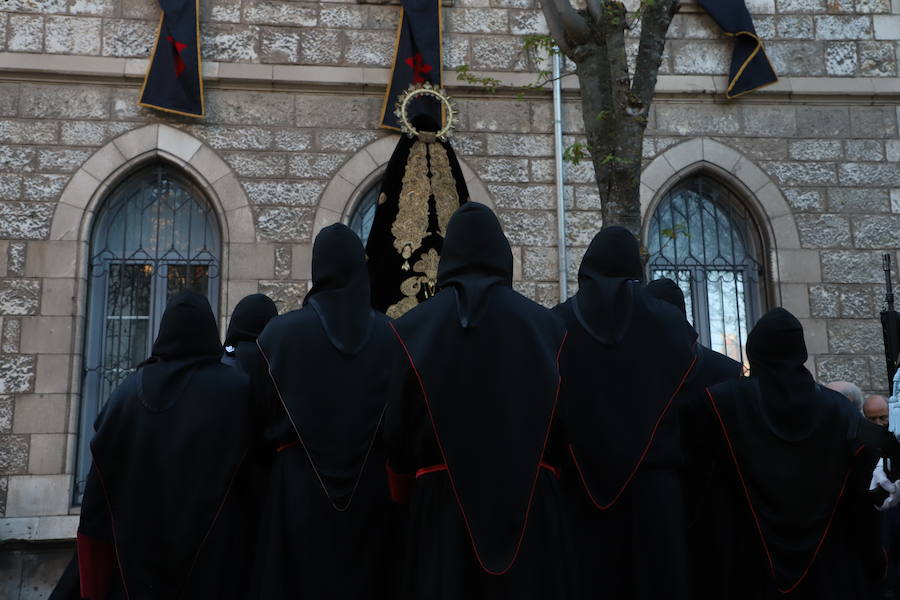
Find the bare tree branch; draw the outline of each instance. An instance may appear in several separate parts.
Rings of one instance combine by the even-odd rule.
[[[585,43],[590,38],[590,28],[583,18],[575,9],[570,2],[570,0],[545,0],[545,2],[550,2],[555,9],[567,37],[567,42],[572,42],[576,45]]]
[[[589,13],[594,20],[595,23],[601,21],[603,17],[603,11],[602,0],[586,0],[586,5]]]
[[[566,38],[565,31],[562,21],[559,15],[555,10],[553,0],[542,0],[541,3],[542,10],[545,17],[550,35],[562,53],[574,61],[574,53]]]
[[[643,107],[644,111],[648,110],[655,92],[658,74],[665,46],[667,32],[672,19],[680,7],[679,0],[657,0],[644,4],[641,25],[641,34],[633,81],[631,90],[634,97]]]

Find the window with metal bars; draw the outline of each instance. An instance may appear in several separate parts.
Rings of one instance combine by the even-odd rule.
[[[87,314],[78,451],[74,503],[80,503],[91,459],[89,447],[95,420],[112,392],[137,365],[148,357],[167,301],[181,290],[189,289],[206,296],[217,315],[221,248],[219,228],[215,214],[199,189],[169,165],[156,164],[131,176],[113,190],[99,211],[91,236]]]
[[[377,204],[377,200],[380,193],[381,181],[378,180],[365,192],[359,200],[354,208],[350,219],[349,226],[361,239],[363,246],[365,246],[371,229]]]
[[[761,257],[765,256],[760,235],[751,215],[737,197],[725,187],[706,175],[698,174],[683,180],[665,195],[652,215],[648,230],[647,249],[649,253],[648,268],[650,279],[667,277],[677,282],[684,293],[688,318],[697,330],[701,343],[746,365],[745,345],[748,332],[764,310],[762,286],[765,281]]]

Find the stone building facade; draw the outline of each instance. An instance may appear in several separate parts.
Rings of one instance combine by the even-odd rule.
[[[258,290],[272,295],[283,311],[297,306],[308,286],[312,238],[325,224],[350,219],[385,167],[397,137],[377,127],[399,13],[397,4],[247,0],[202,0],[201,9],[207,116],[202,122],[141,109],[135,104],[160,14],[155,0],[8,0],[0,5],[0,597],[44,598],[69,555],[78,517],[75,484],[83,442],[86,348],[98,320],[90,310],[92,237],[111,194],[142,169],[160,163],[179,173],[208,205],[218,230],[217,285],[210,289],[222,323],[239,298]],[[686,1],[673,23],[645,145],[642,202],[648,232],[654,213],[672,190],[692,176],[713,179],[741,209],[754,235],[759,276],[757,310],[783,304],[804,321],[814,371],[821,380],[848,379],[871,391],[886,389],[878,312],[883,298],[881,252],[900,258],[900,107],[900,0],[748,0],[780,82],[736,101],[723,100],[731,44],[697,5]],[[445,83],[462,108],[459,131],[453,142],[464,168],[472,197],[495,208],[514,250],[517,289],[548,306],[559,301],[552,99],[549,91],[515,89],[534,80],[535,60],[523,51],[522,35],[546,32],[537,0],[450,0],[444,6]],[[599,199],[589,164],[569,165],[565,174],[568,270],[573,285],[581,253],[600,226]],[[577,140],[583,127],[575,77],[563,80],[565,143]],[[495,92],[457,81],[451,69],[461,63],[504,82]]]

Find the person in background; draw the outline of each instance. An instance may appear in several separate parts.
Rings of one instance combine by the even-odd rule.
[[[889,410],[888,401],[885,396],[876,394],[868,397],[863,406],[863,413],[866,419],[877,425],[885,427],[889,426]]]
[[[400,591],[392,597],[409,600],[570,600],[574,598],[571,550],[556,475],[566,452],[555,421],[560,382],[558,357],[565,339],[565,326],[550,311],[512,290],[513,256],[496,216],[485,205],[470,201],[458,209],[450,219],[437,272],[439,292],[393,323],[402,348],[385,426],[395,502],[409,502],[409,533]]]
[[[693,413],[706,418],[706,425],[697,424],[697,431],[706,431],[705,448],[727,466],[730,484],[737,499],[732,519],[721,526],[734,526],[741,545],[734,547],[728,592],[724,596],[696,593],[695,598],[727,597],[731,600],[842,600],[868,598],[873,584],[884,574],[885,564],[880,541],[880,519],[867,491],[877,455],[850,436],[863,416],[837,392],[818,386],[805,366],[808,357],[802,325],[789,311],[778,307],[762,317],[747,336],[750,377],[709,387],[703,411]]]
[[[839,393],[846,397],[851,403],[855,409],[862,413],[863,411],[864,396],[862,390],[853,383],[845,381],[835,381],[827,384],[824,386]]]
[[[252,440],[248,377],[221,363],[222,351],[216,321],[207,299],[187,290],[176,295],[167,305],[150,357],[115,390],[95,423],[96,432],[90,446],[93,459],[82,506],[77,537],[77,547],[82,597],[89,600],[132,599],[210,598],[240,600],[246,598],[252,531],[239,496],[232,493],[235,481],[240,478]]]
[[[722,476],[722,465],[697,442],[705,437],[703,432],[693,431],[691,427],[697,420],[687,414],[693,406],[702,405],[706,398],[706,389],[715,384],[741,378],[744,365],[696,342],[696,364],[684,383],[680,398],[686,401],[678,407],[681,414],[681,440],[684,457],[683,482],[685,502],[690,589],[701,589],[721,598],[727,597],[727,573],[734,567],[727,562],[732,555],[731,549],[736,543],[732,536],[735,528],[721,524],[731,515],[731,505],[736,501],[727,482]],[[670,303],[677,308],[692,338],[696,340],[698,335],[687,319],[683,292],[673,280],[663,278],[647,283],[647,291],[655,297]]]
[[[249,295],[240,300],[234,310],[227,330],[224,344],[225,352],[222,362],[230,366],[241,368],[247,374],[257,371],[258,352],[256,346],[256,340],[269,321],[278,315],[278,310],[274,302],[266,295],[257,293]]]
[[[599,595],[618,600],[685,600],[689,597],[681,475],[682,459],[679,418],[680,393],[696,362],[695,333],[687,325],[683,314],[670,304],[653,297],[641,283],[643,269],[638,242],[634,235],[622,227],[613,226],[602,229],[593,239],[579,267],[577,294],[552,310],[563,319],[569,335],[561,356],[562,391],[560,417],[568,439],[571,470],[563,474],[563,491],[574,523],[583,598],[595,598]]]
[[[325,227],[315,238],[312,259],[312,287],[301,308],[273,319],[257,339],[264,371],[253,379],[260,382],[259,395],[267,395],[276,409],[265,433],[274,453],[263,502],[255,558],[251,598],[270,600],[289,598],[375,600],[386,598],[390,558],[390,499],[384,466],[386,458],[380,434],[388,393],[393,353],[398,346],[387,317],[371,309],[370,290],[363,246],[355,233],[341,223]]]

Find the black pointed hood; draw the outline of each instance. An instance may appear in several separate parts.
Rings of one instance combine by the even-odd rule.
[[[815,424],[814,415],[816,411],[816,382],[804,365],[808,357],[802,325],[790,312],[783,308],[776,308],[762,317],[748,335],[747,352],[750,364],[750,375],[758,380],[762,397],[762,408],[773,431],[786,439],[805,436]]]
[[[148,410],[159,411],[167,409],[179,398],[180,392],[189,382],[194,369],[201,364],[220,360],[223,351],[214,315],[207,299],[191,291],[184,291],[173,297],[168,303],[162,318],[158,335],[152,347],[151,356],[140,365],[139,377],[141,402]]]
[[[512,287],[513,269],[513,258],[509,244],[494,213],[485,205],[473,202],[465,204],[458,209],[450,220],[438,270],[438,288],[452,287],[456,292],[460,325],[465,328],[474,326],[479,316],[488,290],[497,285]]]
[[[324,228],[316,237],[313,249],[312,264],[313,287],[304,300],[304,306],[310,306],[318,315],[331,343],[343,354],[356,355],[367,341],[371,330],[370,288],[363,247],[358,236],[345,225],[338,223]]]
[[[579,322],[598,342],[615,345],[620,340],[630,325],[634,281],[642,280],[642,268],[638,241],[626,228],[618,226],[611,226],[603,229],[594,237],[583,258],[578,274],[579,290],[575,297],[573,309]]]
[[[277,308],[274,302],[266,295],[257,293],[249,295],[240,300],[234,310],[227,330],[224,346],[229,347],[235,347],[242,342],[254,342],[269,321],[278,314]]]

